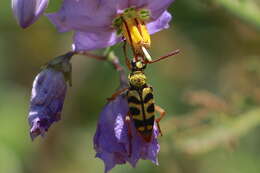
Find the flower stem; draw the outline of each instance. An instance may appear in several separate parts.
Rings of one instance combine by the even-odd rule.
[[[87,57],[93,58],[99,60],[107,60],[107,57],[106,56],[102,56],[93,54],[86,51],[81,51],[79,52],[75,52],[75,54],[89,56]]]
[[[117,57],[112,49],[113,48],[110,48],[106,49],[103,55],[97,55],[90,53],[86,51],[75,52],[75,54],[89,56],[87,57],[93,58],[98,60],[107,61],[111,63],[116,71],[118,71],[120,76],[120,88],[126,88],[124,87],[128,86],[128,82],[126,77],[126,73],[124,69],[120,63],[119,58]]]

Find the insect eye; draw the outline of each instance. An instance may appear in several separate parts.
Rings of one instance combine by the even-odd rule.
[[[131,65],[134,70],[136,67],[136,63],[133,61],[131,61]]]

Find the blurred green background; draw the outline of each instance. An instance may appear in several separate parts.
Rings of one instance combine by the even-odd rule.
[[[175,49],[181,49],[181,54],[175,57],[149,66],[146,72],[149,82],[154,87],[156,102],[167,111],[167,116],[162,120],[161,127],[165,136],[160,138],[161,150],[159,156],[160,167],[155,166],[149,161],[140,161],[135,169],[128,165],[118,166],[110,171],[115,173],[124,172],[128,173],[132,172],[199,173],[260,173],[260,71],[260,4],[258,0],[176,0],[170,8],[173,18],[170,29],[158,33],[152,36],[152,45],[151,52],[155,58]],[[101,160],[94,158],[95,154],[92,143],[98,116],[106,102],[106,98],[110,96],[119,85],[118,75],[109,63],[95,60],[82,56],[75,56],[72,61],[73,65],[73,87],[68,89],[61,121],[52,126],[44,139],[38,138],[32,143],[28,133],[29,128],[27,120],[28,108],[32,83],[41,66],[49,60],[70,50],[72,33],[58,33],[45,16],[25,31],[17,26],[11,11],[11,1],[1,1],[0,10],[0,56],[1,60],[0,69],[0,173],[62,173],[103,172],[103,164]],[[47,12],[52,12],[58,9],[62,0],[51,0]],[[115,53],[122,58],[122,50],[120,46]]]

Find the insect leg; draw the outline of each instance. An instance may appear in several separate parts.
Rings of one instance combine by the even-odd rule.
[[[112,101],[113,100],[118,96],[127,90],[128,90],[128,88],[125,88],[121,89],[117,91],[113,94],[112,95],[111,97],[107,98],[108,101]]]
[[[129,111],[128,113],[125,120],[127,126],[129,141],[129,150],[128,157],[131,157],[132,151],[132,136],[130,122],[131,124],[130,113]]]
[[[163,117],[164,117],[166,113],[164,109],[159,106],[155,105],[155,109],[160,115],[160,117],[156,118],[156,121],[159,132],[162,137],[162,133],[159,123]]]

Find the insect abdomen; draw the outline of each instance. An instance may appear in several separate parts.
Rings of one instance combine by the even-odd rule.
[[[128,93],[127,94],[129,108],[130,114],[131,114],[136,128],[146,142],[150,142],[152,136],[154,121],[154,101],[153,97],[152,90],[150,87],[146,87],[139,93],[137,90],[133,89],[129,89]]]
[[[134,90],[129,90],[127,94],[129,110],[131,115],[134,120],[138,120],[143,121],[143,117],[142,113],[143,115],[142,108],[142,102],[139,94],[138,91]]]
[[[151,87],[147,87],[142,90],[142,98],[144,107],[145,123],[145,134],[148,142],[148,139],[150,142],[153,132],[153,128],[155,116],[154,110],[155,111],[154,103],[154,99],[152,89]]]

